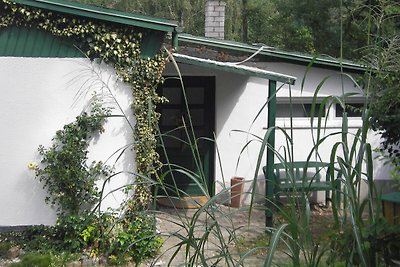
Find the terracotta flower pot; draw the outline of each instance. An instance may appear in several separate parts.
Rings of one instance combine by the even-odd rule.
[[[241,197],[243,193],[244,185],[244,178],[242,177],[233,177],[231,180],[231,207],[233,207],[237,208],[241,207]]]

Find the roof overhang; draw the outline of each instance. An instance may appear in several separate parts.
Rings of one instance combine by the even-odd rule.
[[[246,66],[233,63],[224,62],[206,59],[184,55],[178,53],[174,53],[173,55],[175,62],[181,63],[203,67],[228,72],[244,75],[266,79],[284,83],[286,84],[295,85],[296,77],[269,71],[253,67]]]
[[[79,16],[110,22],[155,30],[165,32],[171,32],[173,33],[178,32],[178,25],[174,22],[168,20],[146,16],[109,9],[69,2],[61,0],[12,0],[12,2],[38,8]]]

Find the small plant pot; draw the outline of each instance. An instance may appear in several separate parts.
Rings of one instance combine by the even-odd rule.
[[[231,207],[238,208],[242,207],[241,206],[241,197],[243,193],[244,187],[244,178],[242,177],[233,177],[231,180]]]

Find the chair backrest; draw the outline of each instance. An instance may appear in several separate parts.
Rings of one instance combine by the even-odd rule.
[[[321,178],[321,174],[329,174],[328,168],[330,163],[309,161],[308,162],[304,161],[300,161],[298,162],[294,162],[280,163],[274,164],[275,182],[278,184],[306,183],[313,182],[320,182]]]

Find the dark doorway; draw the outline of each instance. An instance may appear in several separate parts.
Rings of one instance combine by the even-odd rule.
[[[208,139],[214,140],[213,135],[215,128],[215,77],[209,77],[187,76],[183,77],[184,91],[182,89],[181,82],[178,78],[167,77],[165,82],[159,89],[159,94],[165,96],[169,102],[158,105],[158,110],[161,115],[159,125],[163,138],[164,145],[168,156],[168,161],[161,147],[159,149],[160,158],[163,163],[169,162],[193,172],[199,176],[198,178],[179,172],[173,172],[173,175],[166,175],[164,182],[172,188],[176,187],[180,190],[168,190],[168,194],[175,196],[185,197],[190,196],[205,196],[205,191],[212,196],[213,192],[214,156],[214,143]],[[193,132],[197,141],[198,153],[190,146],[189,137],[193,140]],[[191,122],[191,124],[187,110],[188,105]],[[164,172],[169,168],[165,167]]]

